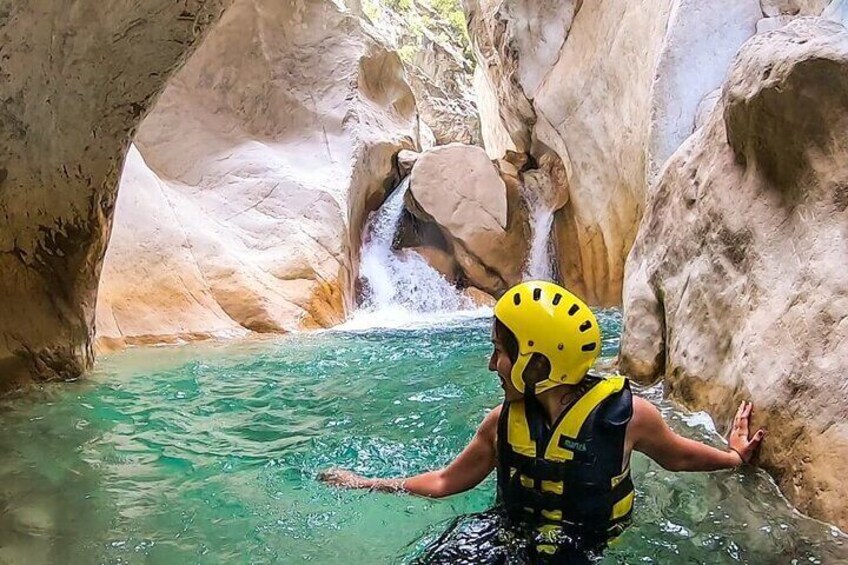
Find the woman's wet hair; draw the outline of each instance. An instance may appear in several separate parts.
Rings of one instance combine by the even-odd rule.
[[[527,384],[534,384],[549,377],[551,366],[549,360],[543,355],[539,353],[534,353],[531,358],[524,373],[524,379]],[[514,333],[506,326],[499,319],[495,318],[495,334],[500,341],[510,360],[514,365],[519,355],[519,346],[518,341]]]

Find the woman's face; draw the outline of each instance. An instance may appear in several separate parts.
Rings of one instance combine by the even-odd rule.
[[[502,343],[497,334],[493,324],[492,333],[492,338],[493,350],[490,358],[488,367],[490,371],[496,372],[500,380],[501,386],[504,390],[506,401],[512,401],[520,400],[524,397],[513,385],[511,379],[511,372],[513,364],[504,348]]]

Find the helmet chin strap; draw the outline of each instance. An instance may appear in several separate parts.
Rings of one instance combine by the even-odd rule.
[[[529,364],[532,354],[518,356],[513,366],[511,374],[512,381],[518,391],[522,391],[525,399],[525,406],[527,410],[530,437],[533,441],[544,442],[547,430],[546,423],[547,417],[543,406],[537,398],[537,394],[547,391],[559,384],[547,378],[538,382],[528,383],[524,374]],[[545,449],[540,442],[537,449]]]
[[[511,378],[513,386],[519,391],[526,395],[527,386],[524,377],[524,373],[529,363],[532,354],[528,355],[519,355],[513,365],[511,372]]]

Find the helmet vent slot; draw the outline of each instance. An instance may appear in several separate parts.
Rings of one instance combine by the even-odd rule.
[[[540,288],[535,288],[533,292],[533,300],[535,301],[539,301],[541,297],[542,289]]]
[[[581,332],[585,332],[589,330],[592,326],[592,322],[588,320],[585,320],[579,327],[579,331]]]
[[[573,304],[570,308],[568,312],[569,316],[573,316],[578,312],[580,308],[577,304]]]
[[[562,296],[560,293],[556,293],[552,301],[553,306],[557,306],[560,302],[562,298]]]
[[[593,342],[592,343],[588,343],[583,345],[580,349],[585,352],[590,352],[595,350],[597,346],[597,344]]]
[[[516,292],[513,296],[513,301],[516,306],[520,305],[521,301],[521,294]]]

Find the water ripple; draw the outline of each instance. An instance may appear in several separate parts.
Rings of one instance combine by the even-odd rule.
[[[102,359],[94,376],[86,381],[56,386],[4,403],[0,418],[0,447],[6,455],[0,462],[0,562],[115,563],[201,563],[244,562],[387,563],[412,557],[454,517],[487,509],[494,497],[493,479],[473,491],[444,501],[329,489],[314,479],[320,470],[339,465],[376,477],[415,473],[449,462],[468,441],[485,413],[500,401],[500,388],[486,369],[489,344],[489,321],[469,317],[450,324],[412,329],[330,331],[272,341],[131,350]],[[752,470],[706,474],[670,474],[637,454],[633,463],[638,495],[636,523],[606,557],[608,563],[690,563],[839,562],[847,558],[841,533],[794,513],[766,474]],[[660,387],[641,390],[683,434],[721,444],[707,416],[685,413],[661,399]],[[604,330],[603,353],[609,357],[617,353],[621,317],[613,310],[599,313]]]

